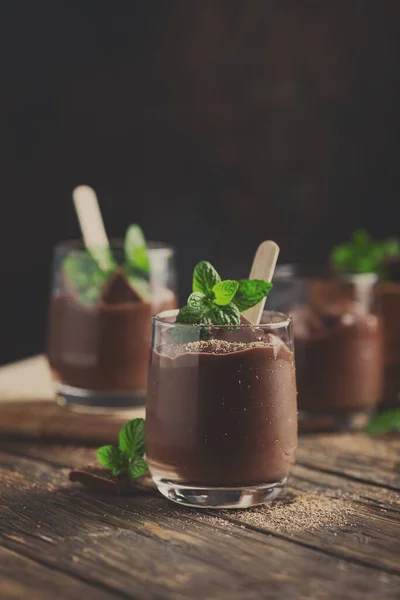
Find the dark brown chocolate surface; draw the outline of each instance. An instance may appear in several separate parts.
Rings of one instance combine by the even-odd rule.
[[[297,415],[294,355],[276,336],[269,336],[267,341],[247,344],[223,341],[198,342],[184,347],[182,353],[172,358],[167,347],[152,351],[146,411],[147,458],[153,476],[193,485],[230,486],[257,485],[281,481],[288,475],[294,462],[297,442]]]
[[[382,320],[375,314],[362,312],[358,303],[339,300],[331,304],[300,308],[292,310],[295,340],[296,366],[299,410],[322,413],[329,412],[345,412],[371,409],[379,400],[382,387],[383,363],[382,340]]]
[[[176,299],[173,293],[166,289],[160,289],[159,293],[154,293],[151,302],[142,302],[130,286],[122,273],[117,273],[107,285],[99,302],[92,306],[83,306],[76,296],[69,292],[57,293],[51,300],[48,331],[48,353],[51,369],[56,380],[69,386],[97,391],[131,391],[138,392],[146,390],[148,361],[150,350],[151,328],[151,316],[157,312],[176,307]]]
[[[378,289],[378,295],[382,314],[384,341],[384,357],[385,361],[384,370],[384,381],[383,404],[386,406],[400,406],[400,281],[383,282]]]
[[[87,467],[77,468],[71,470],[69,474],[69,480],[72,482],[77,482],[90,489],[97,490],[101,492],[108,493],[118,496],[133,495],[140,489],[155,490],[155,487],[148,475],[143,476],[137,479],[133,479],[127,475],[113,476],[110,471],[104,468],[88,465]]]

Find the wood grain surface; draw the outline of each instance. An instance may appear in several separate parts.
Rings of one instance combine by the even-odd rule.
[[[32,598],[86,598],[179,599],[190,598],[225,599],[371,598],[398,599],[400,586],[400,499],[397,488],[400,443],[395,438],[372,440],[363,435],[304,436],[300,440],[299,459],[284,496],[273,504],[242,511],[202,511],[181,507],[167,501],[152,489],[138,491],[130,497],[116,497],[88,490],[67,480],[69,469],[95,461],[94,448],[4,440],[0,445],[0,484],[2,507],[0,514],[1,574],[5,599],[21,597],[32,588]],[[320,468],[325,456],[329,458],[328,467]]]

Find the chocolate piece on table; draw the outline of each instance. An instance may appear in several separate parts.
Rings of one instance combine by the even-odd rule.
[[[70,471],[69,476],[69,481],[80,483],[86,487],[119,496],[132,495],[139,489],[155,489],[149,476],[144,476],[137,479],[133,479],[126,475],[114,476],[106,469],[92,466],[88,466],[84,468],[77,468]]]

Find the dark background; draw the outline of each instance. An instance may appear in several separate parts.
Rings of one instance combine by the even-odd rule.
[[[377,236],[399,234],[400,82],[399,59],[400,2],[396,0],[357,0],[313,1],[291,0],[137,0],[2,1],[1,6],[1,156],[0,281],[0,363],[42,351],[52,245],[62,239],[80,235],[71,200],[71,190],[83,182],[97,190],[109,236],[121,236],[130,222],[140,222],[149,239],[161,239],[178,247],[181,296],[187,295],[193,264],[200,259],[210,259],[225,277],[247,275],[254,250],[261,239],[274,238],[281,246],[281,260],[312,261],[326,257],[332,244],[346,238],[355,227],[364,226]]]

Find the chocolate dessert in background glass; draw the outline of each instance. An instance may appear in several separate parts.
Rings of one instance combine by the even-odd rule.
[[[377,275],[373,273],[350,275],[319,274],[295,265],[282,265],[276,269],[273,288],[269,298],[269,306],[287,312],[292,316],[295,340],[297,385],[298,389],[299,423],[300,430],[315,430],[356,429],[365,425],[381,397],[383,382],[383,341],[382,322],[375,303]]]
[[[253,326],[242,316],[238,325],[203,325],[176,323],[177,311],[166,311],[153,317],[153,339],[146,406],[146,436],[147,458],[151,475],[160,492],[171,500],[191,506],[242,508],[262,503],[277,496],[281,490],[294,463],[297,443],[297,414],[295,369],[291,319],[285,314],[265,311],[260,325]]]
[[[400,406],[400,253],[385,260],[383,267],[383,281],[379,284],[377,292],[382,315],[384,339],[384,388],[382,405],[387,408]]]
[[[113,240],[107,255],[108,271],[101,270],[97,259],[100,253],[89,253],[78,240],[60,243],[56,246],[54,254],[53,279],[49,311],[47,339],[47,353],[57,393],[59,403],[77,409],[121,409],[143,404],[146,391],[148,362],[151,338],[151,316],[157,312],[176,307],[174,254],[173,249],[160,243],[150,243],[146,246],[140,232],[138,245],[127,246],[127,240]],[[132,241],[137,240],[139,232],[133,231]]]

